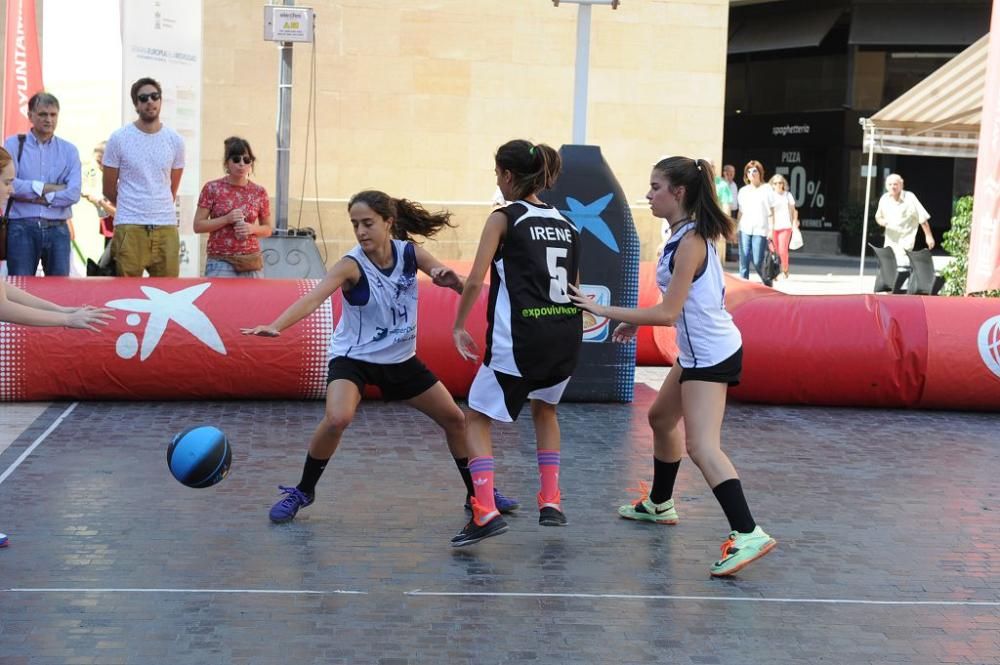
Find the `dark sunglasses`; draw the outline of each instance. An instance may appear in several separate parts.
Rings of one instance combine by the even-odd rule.
[[[161,100],[161,94],[157,92],[145,94],[137,94],[137,100],[141,103],[145,103],[151,100],[155,102]]]
[[[234,163],[234,164],[238,164],[242,161],[243,164],[248,165],[253,164],[253,159],[249,156],[245,155],[243,156],[234,156],[230,157],[230,161]]]

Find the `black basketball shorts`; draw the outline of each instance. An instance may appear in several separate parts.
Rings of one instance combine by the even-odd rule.
[[[335,357],[330,361],[327,380],[328,384],[335,380],[341,379],[353,382],[362,394],[366,385],[373,385],[379,387],[384,401],[401,401],[410,399],[421,394],[438,382],[438,379],[415,355],[402,363],[379,364],[343,357]]]
[[[693,381],[699,381],[725,383],[731,386],[739,385],[742,371],[742,346],[734,354],[717,364],[709,367],[699,368],[683,368],[678,382]]]

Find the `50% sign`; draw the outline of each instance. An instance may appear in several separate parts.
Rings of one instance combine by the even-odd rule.
[[[822,180],[809,180],[805,166],[798,165],[793,167],[783,166],[776,167],[775,172],[784,176],[789,182],[789,189],[795,199],[796,208],[805,205],[812,208],[824,208],[825,198],[821,190]],[[810,201],[806,204],[807,196]]]

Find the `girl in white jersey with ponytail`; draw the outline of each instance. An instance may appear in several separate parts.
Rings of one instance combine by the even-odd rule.
[[[310,314],[340,289],[344,304],[331,344],[325,414],[311,438],[300,482],[294,487],[278,486],[284,496],[270,509],[270,519],[278,524],[292,520],[299,510],[314,503],[315,486],[353,417],[366,385],[378,386],[385,401],[403,401],[432,418],[445,432],[447,442],[464,481],[468,499],[473,493],[466,451],[464,415],[442,383],[416,356],[417,294],[417,269],[431,276],[434,284],[463,293],[463,279],[410,239],[411,235],[431,237],[450,222],[450,212],[431,213],[415,202],[393,198],[380,191],[363,191],[353,196],[347,206],[358,244],[336,263],[318,285],[293,304],[272,323],[242,330],[244,334],[273,337]],[[497,492],[494,500],[504,513],[518,508],[517,502]]]
[[[638,309],[599,306],[578,292],[572,298],[581,309],[622,322],[612,334],[616,342],[632,340],[641,324],[676,326],[680,356],[669,372],[648,414],[654,437],[654,484],[647,495],[618,509],[621,517],[660,524],[676,524],[679,518],[671,495],[685,444],[690,459],[699,467],[730,523],[730,533],[722,546],[722,556],[709,570],[713,576],[730,576],[773,549],[777,542],[762,530],[752,517],[734,466],[721,448],[721,431],[728,386],[739,383],[742,361],[742,338],[724,305],[724,277],[713,241],[733,235],[734,222],[718,207],[711,168],[707,161],[674,156],[658,162],[651,173],[651,189],[647,195],[653,215],[669,222],[672,233],[657,266],[657,283],[664,296],[659,305]]]

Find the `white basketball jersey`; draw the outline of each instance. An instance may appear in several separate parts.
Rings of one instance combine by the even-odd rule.
[[[680,352],[678,362],[682,368],[702,368],[714,366],[733,355],[742,345],[741,334],[724,306],[725,286],[723,272],[713,242],[706,241],[707,252],[706,263],[696,273],[680,315],[675,324],[677,341]],[[656,278],[661,292],[666,293],[672,277],[675,253],[684,235],[694,230],[694,222],[689,222],[679,229],[665,246],[657,267]]]
[[[345,357],[378,364],[401,363],[415,355],[417,316],[417,266],[414,247],[410,242],[392,239],[394,263],[391,269],[384,271],[371,262],[360,246],[355,246],[345,255],[358,263],[361,279],[348,291],[341,291],[342,309],[330,346],[330,357]]]

